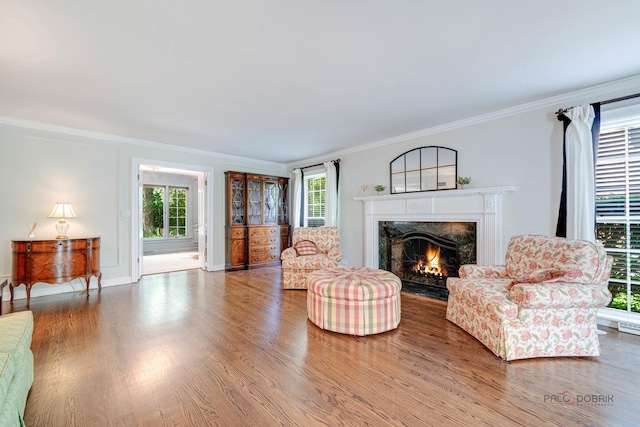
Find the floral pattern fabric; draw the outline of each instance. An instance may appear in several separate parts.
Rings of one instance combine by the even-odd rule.
[[[500,265],[492,265],[484,266],[472,264],[462,265],[459,271],[460,278],[508,278],[505,266]]]
[[[607,262],[607,255],[603,248],[591,242],[538,235],[520,235],[512,238],[508,244],[505,265],[509,277],[516,278],[536,269],[558,269],[566,271],[573,275],[572,282],[581,283],[592,283],[601,277]]]
[[[607,305],[611,299],[611,294],[607,288],[598,284],[579,284],[559,282],[553,282],[551,283],[541,283],[534,286],[523,283],[516,283],[509,292],[509,299],[514,302],[521,308],[549,309],[580,308],[599,308]]]
[[[282,287],[285,289],[307,289],[307,281],[309,273],[321,269],[335,267],[342,258],[340,247],[340,233],[338,227],[302,227],[294,229],[292,237],[292,247],[286,249],[281,253],[282,267]],[[297,244],[306,241],[312,242],[317,250],[317,254],[313,255],[309,255],[299,256],[295,248]]]
[[[505,266],[461,266],[459,278],[448,278],[447,285],[450,293],[447,310],[447,318],[475,337],[498,356],[506,360],[540,357],[565,356],[596,356],[600,354],[596,320],[598,308],[607,305],[612,298],[607,286],[613,260],[601,246],[586,242],[534,235],[513,236],[508,246]],[[563,270],[567,273],[560,279],[537,283],[517,283],[519,277],[537,269]]]
[[[567,275],[569,272],[559,269],[536,269],[527,272],[517,278],[516,281],[519,283],[534,283],[547,282],[552,280],[556,280]]]

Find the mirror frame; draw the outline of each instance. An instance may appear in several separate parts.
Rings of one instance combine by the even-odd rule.
[[[457,189],[457,151],[446,147],[438,146],[423,146],[404,152],[392,160],[389,165],[390,177],[390,193],[395,194],[416,192],[435,191]],[[417,167],[407,170],[407,159],[415,161],[416,154],[419,161]],[[418,174],[417,187],[415,183],[408,183],[407,176],[414,176]],[[443,163],[445,155],[451,156],[453,154],[453,163]],[[432,176],[435,171],[435,186],[425,178],[429,176]],[[429,160],[429,165],[424,165],[423,160],[427,156]],[[453,168],[453,175],[446,170]],[[394,185],[394,177],[396,180],[396,185]],[[400,181],[403,185],[397,185]],[[432,151],[435,158],[432,158]]]

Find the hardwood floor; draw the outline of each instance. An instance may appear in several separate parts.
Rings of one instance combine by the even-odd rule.
[[[35,380],[25,408],[26,426],[364,426],[469,425],[628,426],[638,422],[640,337],[611,330],[601,336],[602,356],[598,358],[558,358],[503,362],[469,335],[445,319],[445,303],[402,293],[402,318],[399,329],[363,338],[322,331],[306,319],[306,290],[280,290],[280,268],[245,271],[207,273],[195,270],[148,276],[136,284],[104,288],[89,295],[67,294],[32,298],[30,307],[36,320],[32,346],[35,358]],[[26,301],[20,299],[12,305],[5,301],[4,312],[26,310]],[[558,403],[566,396],[576,396],[574,404]]]

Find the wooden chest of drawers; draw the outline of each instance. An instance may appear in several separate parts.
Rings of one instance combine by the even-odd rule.
[[[248,232],[249,236],[248,241],[248,248],[249,268],[261,266],[271,263],[279,262],[281,250],[281,226],[248,226]]]
[[[98,287],[101,288],[100,256],[100,237],[58,240],[12,240],[12,277],[10,285],[11,300],[13,300],[15,287],[25,283],[27,294],[27,300],[30,300],[30,291],[33,284],[41,282],[52,284],[64,283],[79,278],[84,278],[88,293],[91,276],[96,276],[98,280]]]

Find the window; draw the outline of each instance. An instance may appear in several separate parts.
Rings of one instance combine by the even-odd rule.
[[[188,237],[187,212],[188,188],[165,186],[144,185],[143,190],[143,234],[144,238],[165,238]],[[164,226],[168,223],[168,227]]]
[[[636,107],[616,110],[607,115],[603,112],[596,167],[596,232],[598,240],[602,241],[608,253],[614,257],[614,262],[609,287],[614,298],[608,307],[640,313],[640,108]]]
[[[305,176],[305,187],[304,226],[311,227],[323,226],[325,222],[325,200],[326,178],[324,174]]]
[[[187,189],[183,188],[169,188],[169,201],[168,205],[169,217],[169,237],[186,237],[187,235],[186,219],[187,201]]]

